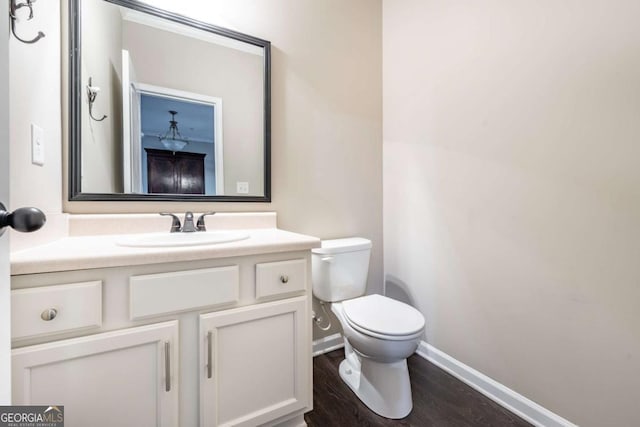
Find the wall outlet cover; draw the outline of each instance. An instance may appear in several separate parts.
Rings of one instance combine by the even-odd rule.
[[[237,182],[237,193],[244,194],[248,194],[249,192],[249,183],[247,182]]]

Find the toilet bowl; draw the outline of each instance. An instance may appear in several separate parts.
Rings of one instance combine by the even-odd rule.
[[[372,411],[387,418],[398,419],[406,417],[412,411],[412,399],[406,358],[415,352],[422,337],[424,329],[424,318],[418,310],[404,303],[377,294],[362,296],[365,292],[371,242],[361,237],[323,241],[321,248],[312,249],[312,277],[314,295],[321,300],[331,303],[331,309],[342,325],[345,344],[345,360],[341,362],[339,369],[340,377],[351,389]]]

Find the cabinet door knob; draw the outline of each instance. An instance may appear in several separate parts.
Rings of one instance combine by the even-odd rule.
[[[281,275],[280,277],[280,281],[284,284],[288,283],[289,279],[290,278],[286,275]]]
[[[58,313],[57,309],[53,308],[51,308],[44,310],[41,314],[41,319],[45,321],[50,321],[56,318],[56,317]]]

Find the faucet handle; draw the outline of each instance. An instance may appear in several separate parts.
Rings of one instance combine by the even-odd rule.
[[[196,227],[198,231],[206,231],[205,218],[207,216],[216,214],[216,212],[206,212],[199,216],[199,217],[197,221]]]
[[[174,214],[170,213],[161,212],[160,215],[165,216],[171,216],[172,218],[172,223],[170,231],[172,233],[176,232],[180,232],[182,230],[181,223],[179,217]]]

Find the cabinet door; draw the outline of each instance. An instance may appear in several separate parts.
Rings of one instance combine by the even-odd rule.
[[[161,150],[145,148],[147,156],[148,193],[191,194],[205,194],[205,172],[204,159],[207,154],[201,153],[175,152],[167,150]]]
[[[64,405],[66,427],[101,427],[178,426],[178,321],[163,323],[99,334],[16,349],[12,351],[13,379],[12,383],[14,404],[25,405]]]
[[[201,426],[253,426],[265,423],[296,411],[310,407],[311,367],[310,344],[308,334],[307,297],[299,297],[285,300],[207,314],[200,316],[201,359],[200,402]]]

